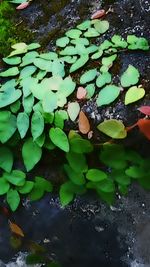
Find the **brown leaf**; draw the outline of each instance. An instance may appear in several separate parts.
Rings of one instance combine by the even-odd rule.
[[[15,234],[20,236],[23,237],[24,237],[24,234],[22,230],[17,224],[13,223],[10,221],[9,224],[10,228],[13,234],[14,232]]]
[[[79,115],[79,124],[78,122],[79,127],[79,131],[83,134],[87,134],[90,130],[90,124],[88,119],[83,111],[81,111]]]
[[[106,14],[105,10],[101,9],[103,10],[99,10],[94,13],[91,17],[91,19],[98,19],[102,17]]]
[[[150,120],[146,119],[139,119],[137,123],[138,126],[140,130],[146,137],[146,138],[150,140]]]
[[[28,7],[29,6],[29,2],[25,2],[16,7],[17,10],[22,10]]]
[[[87,93],[86,89],[83,87],[78,87],[77,94],[77,99],[79,99],[80,100],[85,98]]]

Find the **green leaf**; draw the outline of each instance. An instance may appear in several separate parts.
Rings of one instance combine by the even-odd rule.
[[[114,47],[125,48],[127,47],[127,42],[119,35],[114,35],[111,39],[111,40],[114,44]]]
[[[40,188],[47,192],[52,192],[53,188],[52,183],[49,181],[41,177],[37,176],[35,177],[35,181],[39,186]]]
[[[114,55],[107,57],[103,57],[102,60],[102,65],[107,66],[110,68],[112,66],[113,60],[114,62],[117,57],[117,56],[115,53]]]
[[[80,111],[80,107],[78,103],[79,102],[72,102],[68,104],[68,108],[67,111],[69,116],[71,120],[71,121],[75,121],[78,116]]]
[[[92,69],[88,71],[83,74],[80,78],[80,84],[84,84],[94,80],[96,78],[97,74],[97,69]]]
[[[125,95],[125,105],[127,105],[137,101],[144,97],[145,93],[145,92],[144,88],[134,86],[130,88],[129,88]]]
[[[13,56],[15,57],[9,58],[5,57],[7,58],[3,58],[3,61],[8,64],[11,65],[17,65],[21,63],[21,57]]]
[[[133,166],[129,167],[129,168],[125,170],[125,174],[132,178],[136,179],[141,178],[146,176],[145,170],[144,169],[137,166]]]
[[[48,60],[54,60],[58,58],[58,54],[55,52],[49,52],[47,53],[43,53],[39,55],[40,58]]]
[[[35,58],[33,62],[34,65],[38,68],[45,71],[50,72],[51,72],[52,66],[52,62],[51,61],[40,58]]]
[[[27,48],[29,50],[33,50],[41,47],[42,46],[38,43],[32,43],[28,45]]]
[[[0,177],[0,196],[4,195],[5,194],[9,191],[10,187],[9,183],[3,178]]]
[[[139,49],[144,50],[144,51],[149,50],[149,46],[148,42],[145,38],[141,37],[137,37],[134,35],[128,35],[127,37],[127,41],[129,44],[128,49],[135,50]]]
[[[104,179],[104,180],[98,183],[98,187],[97,188],[99,192],[99,190],[105,193],[110,193],[115,191],[115,187],[113,181],[109,179]]]
[[[99,130],[110,137],[116,139],[123,139],[127,136],[127,132],[123,123],[122,122],[115,119],[109,119],[111,120],[106,120],[98,125],[97,127],[98,129]]]
[[[89,140],[84,139],[80,137],[76,137],[74,138],[75,137],[71,138],[69,142],[70,142],[70,149],[72,152],[79,153],[89,153],[93,151],[93,146],[90,142]]]
[[[40,112],[37,111],[33,113],[31,120],[31,131],[34,142],[35,140],[36,139],[43,133],[44,129],[44,119]]]
[[[57,39],[56,44],[58,47],[65,47],[69,42],[69,38],[67,37],[64,37]]]
[[[54,111],[57,107],[57,95],[51,91],[48,91],[44,96],[42,100],[42,106],[45,113],[50,113]]]
[[[22,93],[21,94],[21,90],[15,90],[15,88],[7,88],[4,92],[0,93],[0,108],[2,108],[11,104],[15,102],[20,98]]]
[[[86,172],[88,168],[86,161],[85,155],[77,153],[71,152],[70,152],[66,154],[66,159],[67,157],[68,162],[72,169],[76,172]]]
[[[88,46],[90,43],[88,39],[86,38],[79,38],[77,39],[72,39],[70,42],[70,43],[75,45],[82,44],[85,46]]]
[[[100,74],[97,79],[96,82],[97,87],[99,87],[99,88],[104,86],[105,85],[110,83],[112,78],[111,79],[111,74],[109,72],[105,72],[101,74]]]
[[[79,185],[83,185],[85,184],[85,180],[84,176],[82,172],[75,172],[69,165],[65,164],[64,167],[64,169],[68,177],[74,184]]]
[[[66,111],[64,110],[59,110],[55,112],[55,116],[54,121],[55,127],[57,127],[61,129],[65,128],[64,127],[64,121],[68,119],[68,115]]]
[[[94,59],[99,59],[103,54],[103,50],[101,49],[99,49],[98,52],[94,53],[91,58],[91,59],[96,60]]]
[[[69,56],[72,56],[78,54],[77,49],[73,46],[67,46],[65,49],[60,51],[60,55],[67,56],[65,55]]]
[[[34,103],[34,96],[32,95],[27,96],[29,97],[24,97],[23,99],[23,103],[22,103],[24,110],[25,113],[30,114],[32,111]]]
[[[21,62],[20,67],[24,67],[24,66],[32,64],[35,58],[38,57],[39,54],[35,51],[30,52],[26,53],[24,57],[22,59],[22,64]]]
[[[68,31],[65,33],[66,36],[72,39],[76,39],[79,38],[82,33],[79,29],[72,29]]]
[[[66,152],[69,152],[69,142],[67,137],[65,133],[59,128],[51,128],[49,132],[49,136],[53,143],[62,150]]]
[[[92,98],[95,92],[95,84],[93,83],[88,85],[85,87],[85,88],[87,92],[86,98],[88,99]]]
[[[20,112],[22,113],[18,113],[17,120],[17,126],[19,133],[22,139],[23,138],[24,138],[29,128],[29,116],[24,112]]]
[[[17,191],[12,189],[10,189],[7,193],[7,203],[8,203],[10,207],[13,212],[17,209],[20,203],[20,197]]]
[[[20,109],[21,104],[20,100],[17,100],[17,101],[13,103],[10,105],[10,109],[12,113],[18,113]]]
[[[107,105],[111,103],[119,96],[121,88],[114,85],[108,85],[105,87],[100,91],[96,102],[98,106]]]
[[[109,28],[109,22],[105,20],[95,20],[94,24],[95,30],[101,34],[105,33]]]
[[[87,63],[89,59],[89,55],[84,54],[86,55],[81,55],[79,59],[72,65],[70,69],[70,73],[71,73],[77,70],[82,67]]]
[[[72,201],[74,197],[74,193],[72,189],[72,183],[68,182],[65,183],[61,185],[59,193],[60,199],[62,206],[66,206],[67,205]]]
[[[2,77],[6,77],[15,76],[19,74],[19,70],[18,67],[13,67],[6,70],[7,71],[0,72],[0,76]]]
[[[81,23],[82,24],[77,25],[77,28],[82,31],[87,30],[91,25],[91,21],[89,20],[87,20]]]
[[[131,184],[131,180],[129,176],[127,176],[123,170],[113,170],[111,174],[111,175],[114,179],[119,185],[127,186]]]
[[[23,186],[18,188],[19,193],[22,194],[27,194],[31,192],[33,188],[34,184],[34,182],[30,181],[26,181],[24,185]]]
[[[17,127],[16,122],[16,117],[13,115],[8,111],[1,111],[0,114],[0,141],[3,143],[7,142],[12,136],[15,132]]]
[[[35,141],[38,146],[41,147],[44,145],[45,139],[46,137],[44,132],[43,134],[38,137]]]
[[[55,59],[52,63],[51,72],[52,70],[52,75],[55,76],[55,75],[58,76],[56,75],[63,77],[65,76],[64,62],[60,61],[60,59]]]
[[[129,87],[129,86],[137,84],[139,80],[140,75],[139,72],[134,66],[130,65],[129,65],[126,71],[122,74],[121,79],[121,85],[124,87]]]
[[[29,77],[36,72],[37,68],[35,66],[31,65],[29,66],[27,66],[22,69],[20,73],[19,79],[24,79]]]
[[[76,84],[72,79],[70,76],[68,77],[67,77],[64,79],[62,85],[61,83],[61,87],[58,93],[59,95],[59,93],[66,97],[67,97],[72,94],[75,89],[76,85]]]
[[[84,34],[85,37],[92,38],[97,37],[101,34],[93,28],[89,28]]]
[[[14,170],[10,173],[4,173],[3,176],[5,179],[6,180],[10,183],[16,186],[23,186],[25,184],[25,180],[26,176],[25,173],[19,170]]]
[[[23,54],[27,52],[27,45],[24,43],[18,43],[11,46],[13,49],[16,49],[10,53],[8,57],[13,57],[11,56]]]
[[[32,138],[29,138],[24,144],[22,150],[22,155],[25,167],[26,167],[27,171],[29,171],[33,169],[36,164],[40,161],[42,154],[42,149],[34,142],[33,142]],[[29,156],[30,154],[31,156],[31,157]]]
[[[98,169],[89,169],[87,173],[86,174],[86,178],[91,181],[94,182],[99,182],[103,180],[107,179],[107,174],[104,172]]]
[[[116,144],[105,144],[107,145],[103,145],[103,148],[100,154],[100,158],[103,163],[110,168],[113,168],[117,170],[123,169],[127,167],[126,156],[125,152],[124,147]]]
[[[34,186],[30,194],[31,201],[32,200],[34,201],[39,199],[42,198],[46,190],[46,192],[52,192],[53,187],[52,186],[51,182],[41,177],[35,177],[35,181]]]
[[[4,146],[1,146],[0,149],[0,169],[1,167],[4,171],[9,172],[11,171],[13,164],[13,155],[10,149]]]

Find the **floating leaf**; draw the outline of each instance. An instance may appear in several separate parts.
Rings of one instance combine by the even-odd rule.
[[[114,47],[126,48],[127,47],[127,43],[122,37],[118,35],[114,35],[111,39],[111,41],[115,44]]]
[[[90,43],[88,39],[86,38],[80,38],[76,39],[72,39],[71,41],[71,45],[72,44],[76,45],[81,44],[85,46],[88,46]]]
[[[28,46],[24,43],[20,42],[22,43],[18,43],[11,46],[11,47],[16,50],[12,51],[8,57],[13,57],[11,56],[23,54],[27,52]]]
[[[70,75],[69,77],[67,77],[64,79],[62,85],[61,83],[61,87],[58,93],[58,95],[60,91],[60,94],[63,94],[61,95],[67,97],[72,94],[75,89],[76,85],[75,81],[74,83],[71,77]]]
[[[99,33],[102,34],[106,32],[109,28],[109,22],[105,20],[100,21],[102,20],[96,20],[94,23],[95,30]]]
[[[65,47],[69,42],[69,38],[67,37],[64,37],[57,39],[56,44],[58,47]]]
[[[53,75],[56,76],[54,75],[58,76],[56,75],[63,77],[65,76],[64,63],[65,62],[61,62],[59,59],[55,59],[52,64],[51,69]]]
[[[5,57],[7,58],[3,58],[3,61],[8,64],[11,65],[17,65],[21,63],[21,57],[14,56],[14,57],[9,58]]]
[[[50,91],[48,91],[44,96],[42,100],[42,105],[44,112],[49,113],[53,112],[57,107],[57,95],[54,93]]]
[[[89,121],[87,117],[83,111],[82,110],[79,114],[79,131],[84,134],[87,134],[90,130],[90,125]]]
[[[34,142],[33,142],[32,138],[28,138],[30,139],[27,139],[23,146],[22,151],[22,155],[25,166],[27,170],[28,171],[32,170],[35,165],[40,161],[42,154],[42,149]],[[30,158],[29,155],[32,155]]]
[[[9,226],[11,230],[11,232],[22,237],[24,237],[24,234],[22,230],[17,224],[13,223],[10,221],[9,224]]]
[[[115,139],[122,139],[126,137],[127,135],[127,133],[125,127],[122,122],[114,119],[109,119],[111,120],[106,120],[98,125],[97,127],[98,129],[99,130],[105,134]]]
[[[4,143],[8,141],[12,136],[15,132],[17,127],[16,124],[16,117],[13,115],[8,111],[1,111],[0,114],[0,139],[1,143]]]
[[[83,22],[77,26],[78,29],[82,31],[86,30],[90,27],[91,23],[91,21],[89,20],[87,20]]]
[[[67,37],[74,39],[75,39],[79,38],[82,33],[79,29],[72,29],[70,30],[65,33]]]
[[[117,56],[115,53],[114,55],[107,57],[103,57],[102,60],[102,65],[107,66],[110,68],[111,65],[112,67],[113,60],[114,62],[117,57]]]
[[[82,100],[83,98],[84,100],[86,96],[86,92],[87,93],[85,88],[80,86],[79,88],[78,86],[77,95],[77,99]]]
[[[20,203],[20,197],[17,191],[17,190],[10,189],[7,193],[7,203],[8,203],[10,207],[13,212],[17,209]]]
[[[76,172],[86,172],[88,168],[84,154],[74,153],[75,152],[70,152],[66,154],[66,157],[68,162],[72,169]]]
[[[47,53],[41,53],[39,56],[40,58],[45,59],[50,61],[51,60],[59,59],[58,58],[58,54],[55,52],[49,52]]]
[[[9,183],[7,182],[8,181],[3,178],[0,178],[0,196],[4,195],[5,194],[9,191],[10,187]]]
[[[33,50],[41,47],[42,46],[38,43],[32,43],[28,45],[27,48],[29,50]]]
[[[52,66],[52,62],[41,58],[35,58],[33,62],[34,65],[38,68],[42,70],[44,70],[48,72],[51,72]]]
[[[35,140],[36,139],[43,133],[44,129],[44,119],[40,112],[37,111],[33,113],[31,121],[31,131],[34,142]]]
[[[21,138],[24,138],[29,128],[29,116],[24,112],[20,112],[22,113],[18,113],[17,120],[17,127],[20,134]]]
[[[103,9],[96,11],[91,17],[91,19],[98,19],[104,16],[106,13],[104,9]]]
[[[89,28],[88,31],[87,30],[84,34],[85,37],[92,38],[97,37],[101,34],[93,28]]]
[[[81,55],[79,59],[72,65],[70,69],[70,73],[71,73],[77,70],[83,66],[87,63],[89,59],[89,55],[84,54],[86,55]]]
[[[101,74],[100,74],[97,79],[96,82],[97,87],[99,87],[99,88],[104,86],[105,85],[110,83],[111,81],[111,74],[109,72],[105,72]]]
[[[29,97],[24,97],[23,99],[23,103],[22,103],[24,110],[25,113],[30,114],[33,108],[34,102],[34,96],[32,95],[27,96]]]
[[[11,104],[15,102],[20,98],[22,93],[21,94],[21,90],[15,90],[15,88],[11,87],[13,88],[8,88],[5,90],[3,91],[5,92],[0,93],[0,108],[2,108]]]
[[[137,101],[144,97],[145,93],[145,92],[144,88],[134,86],[130,88],[129,88],[127,92],[126,91],[125,100],[125,105],[127,105]]]
[[[31,192],[33,188],[34,184],[34,182],[30,181],[26,181],[24,185],[23,186],[18,188],[19,193],[22,194],[27,194]]]
[[[83,74],[80,78],[80,83],[83,84],[87,83],[94,80],[97,75],[97,69],[92,69],[88,71]]]
[[[0,76],[2,77],[6,77],[15,76],[19,74],[19,70],[18,67],[13,67],[6,70],[7,71],[0,72]]]
[[[139,72],[134,66],[130,65],[129,65],[126,71],[122,74],[121,79],[121,85],[124,87],[129,87],[129,86],[137,84],[139,80],[140,75]]]
[[[0,149],[0,168],[1,168],[7,172],[10,172],[12,168],[13,164],[13,155],[10,149],[4,146],[1,146]]]
[[[98,52],[94,53],[91,58],[94,59],[92,60],[98,59],[102,56],[103,52],[103,50],[101,49],[99,49]]]
[[[37,68],[35,66],[29,65],[31,66],[27,66],[22,69],[20,73],[19,79],[24,79],[28,77],[29,77],[36,72]]]
[[[128,49],[135,50],[139,49],[144,50],[144,51],[149,50],[149,46],[148,42],[145,38],[141,37],[138,37],[134,35],[128,35],[127,37],[127,41],[129,44]]]
[[[8,182],[16,186],[22,186],[24,185],[26,176],[25,173],[19,170],[14,170],[10,173],[4,173],[3,176]]]
[[[69,183],[71,182],[67,182],[61,185],[59,193],[61,204],[64,206],[68,205],[73,199],[74,197],[74,193],[72,189],[72,184]]]
[[[114,85],[108,85],[105,87],[100,91],[96,102],[98,106],[107,105],[111,103],[119,96],[121,88],[120,90],[120,87],[118,87]]]
[[[68,107],[67,111],[69,116],[72,121],[75,121],[77,117],[78,116],[80,111],[80,107],[78,103],[79,102],[72,102],[68,104]]]
[[[78,54],[77,49],[73,46],[67,46],[65,49],[60,51],[60,55],[67,56],[65,55],[70,56],[77,55]]]
[[[49,134],[50,138],[55,145],[61,149],[66,152],[69,152],[69,142],[67,137],[65,133],[59,128],[51,128],[49,132]]]
[[[150,106],[140,106],[142,107],[138,108],[139,111],[144,114],[148,116],[150,116]]]
[[[85,87],[87,93],[86,94],[86,98],[88,99],[92,98],[93,94],[94,96],[95,90],[95,84],[93,83],[94,84],[90,84]]]
[[[89,169],[87,173],[86,174],[86,178],[91,181],[96,182],[97,182],[107,179],[107,174],[104,172],[98,169]]]

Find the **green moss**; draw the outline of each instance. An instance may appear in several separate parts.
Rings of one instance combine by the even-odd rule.
[[[4,0],[0,5],[0,54],[4,56],[8,55],[10,51],[11,45],[15,43],[20,41],[31,42],[33,39],[33,35],[27,28],[23,23],[21,23],[18,25],[17,26],[16,18],[15,9],[13,5]]]

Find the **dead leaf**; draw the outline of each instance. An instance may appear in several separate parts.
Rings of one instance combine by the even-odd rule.
[[[91,16],[91,19],[98,19],[102,17],[106,14],[105,10],[102,9],[97,11]]]
[[[29,6],[29,2],[25,2],[16,7],[17,10],[22,10],[28,7]]]
[[[80,100],[85,98],[87,93],[86,89],[83,87],[78,87],[77,94],[77,99],[79,99]]]
[[[14,232],[15,234],[20,236],[23,237],[24,237],[24,234],[22,230],[17,224],[13,223],[10,221],[9,224],[10,228],[13,234]]]
[[[150,120],[146,119],[139,119],[137,123],[138,126],[140,130],[146,137],[146,138],[150,140]]]
[[[90,130],[90,125],[89,121],[87,117],[83,111],[82,110],[79,114],[79,124],[78,122],[79,127],[79,131],[83,134],[87,134]]]
[[[139,111],[144,114],[150,116],[150,106],[140,106],[142,107],[138,108]]]

